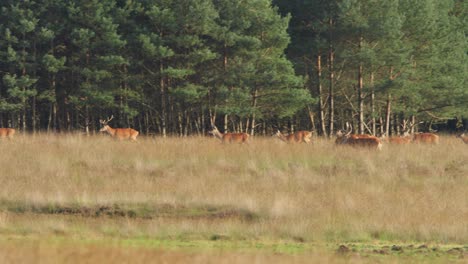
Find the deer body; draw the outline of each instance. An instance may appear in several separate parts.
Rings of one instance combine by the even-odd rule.
[[[277,137],[281,140],[287,143],[305,143],[307,144],[311,142],[312,132],[308,131],[297,131],[297,132],[286,135],[283,134],[278,130],[276,134]]]
[[[214,125],[213,128],[210,132],[212,135],[221,140],[222,143],[248,143],[249,137],[250,136],[246,133],[221,133]]]
[[[412,140],[416,143],[421,143],[434,144],[438,144],[439,142],[439,136],[432,133],[421,133],[417,134],[414,134]]]
[[[139,134],[140,133],[136,130],[131,128],[114,128],[110,127],[107,123],[114,118],[113,117],[113,116],[107,120],[100,120],[101,125],[102,123],[102,129],[101,127],[100,132],[106,132],[116,139],[121,140],[130,139],[128,140],[136,141]]]
[[[11,128],[0,128],[0,138],[7,138],[11,140],[13,137],[16,131],[15,129]]]
[[[339,145],[348,145],[356,147],[365,147],[373,149],[381,150],[382,149],[382,145],[381,141],[377,137],[369,135],[365,135],[351,134],[351,130],[347,133],[342,133],[344,132],[340,131],[337,134],[337,139],[336,137],[335,143]]]
[[[407,137],[403,136],[402,137],[398,136],[396,137],[392,137],[388,138],[388,142],[392,144],[407,144],[411,143],[411,137]]]
[[[347,143],[353,146],[356,146],[374,148],[380,150],[382,149],[382,144],[378,138],[377,137],[368,135],[364,136],[355,135],[351,135],[348,139]]]
[[[100,131],[102,132],[106,132],[112,136],[112,137],[120,140],[129,139],[135,141],[136,141],[136,139],[139,134],[139,132],[133,129],[129,128],[112,128],[108,125],[105,125]]]
[[[407,144],[411,143],[412,139],[409,133],[405,132],[403,136],[395,136],[389,137],[387,138],[385,134],[379,138],[382,142],[383,141],[387,142],[391,144],[395,144],[400,145]]]

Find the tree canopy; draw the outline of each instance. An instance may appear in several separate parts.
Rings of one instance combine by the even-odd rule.
[[[204,134],[213,124],[230,131],[244,131],[250,133],[270,133],[273,128],[310,129],[329,135],[343,127],[345,122],[353,122],[362,133],[398,133],[402,120],[425,121],[425,129],[455,121],[454,129],[461,129],[461,122],[468,117],[466,4],[459,0],[396,0],[384,1],[362,0],[257,0],[253,1],[231,0],[157,0],[153,1],[95,0],[64,1],[58,0],[5,0],[0,3],[0,127],[15,127],[25,131],[97,131],[99,119],[114,115],[113,127],[134,127],[144,134],[179,135]]]

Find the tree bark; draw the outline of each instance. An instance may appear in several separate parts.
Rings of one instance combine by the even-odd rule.
[[[166,93],[165,95],[166,85],[165,80],[163,74],[164,66],[162,61],[160,61],[160,87],[161,107],[161,117],[160,115],[161,123],[161,131],[163,138],[165,138],[167,134],[167,127],[166,120],[167,116],[166,101]]]
[[[372,121],[371,129],[372,135],[376,135],[376,126],[375,107],[375,99],[374,80],[374,74],[372,71],[370,77],[371,95],[371,103],[370,101],[371,107],[371,123]]]
[[[225,74],[227,71],[228,60],[227,51],[227,46],[225,42],[224,46],[223,55],[223,68]],[[224,117],[224,132],[225,134],[228,130],[228,123],[229,119],[228,114],[225,114]],[[229,88],[230,91],[233,89]],[[226,102],[227,104],[227,100],[226,98]]]
[[[251,133],[250,131],[251,136],[253,136],[255,132],[255,124],[256,120],[255,111],[252,115],[251,128]],[[256,86],[253,95],[252,105],[253,109],[255,109],[257,104],[257,102],[258,90]],[[245,128],[248,129],[248,126]]]
[[[330,138],[333,134],[334,130],[334,55],[332,42],[333,36],[333,20],[330,16],[329,21],[329,52],[328,50],[329,62],[328,64],[329,68],[329,134]]]
[[[317,86],[319,101],[319,116],[321,128],[321,131],[322,135],[327,135],[325,119],[324,107],[323,96],[323,92],[321,78],[322,74],[321,61],[321,56],[320,53],[317,57]]]
[[[364,110],[363,89],[363,63],[361,62],[359,63],[358,76],[358,126],[358,133],[360,134],[364,133]],[[362,35],[360,38],[359,45],[359,49],[361,49],[363,39]]]
[[[24,84],[22,88],[23,94],[21,98],[22,104],[22,129],[25,133],[26,131],[27,126],[26,121],[26,114],[27,110],[26,105],[26,98],[25,94],[26,90],[26,86],[25,88]],[[22,76],[25,77],[26,75],[26,60],[25,55],[26,53],[25,46],[23,46],[22,67],[23,65],[22,72]],[[23,34],[23,41],[25,41],[25,34]]]
[[[385,130],[385,134],[388,136],[390,136],[389,129],[390,131],[390,125],[391,107],[391,96],[389,93],[387,98],[386,113],[386,121],[385,126],[386,124]]]

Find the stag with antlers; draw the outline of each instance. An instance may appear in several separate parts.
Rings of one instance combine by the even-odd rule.
[[[109,122],[114,118],[112,114],[112,116],[106,120],[100,120],[100,123],[102,127],[99,132],[106,132],[116,139],[121,140],[130,139],[128,140],[136,141],[139,134],[139,132],[131,128],[113,128],[108,125]]]
[[[399,145],[403,144],[407,144],[411,143],[412,139],[410,132],[412,129],[414,125],[408,125],[407,121],[405,120],[404,120],[402,125],[401,126],[404,131],[402,136],[394,136],[388,137],[386,136],[388,135],[384,134],[379,138],[382,140],[387,142],[391,144],[399,144]]]
[[[382,144],[380,140],[376,137],[371,135],[351,134],[352,132],[352,126],[347,123],[346,122],[347,130],[348,131],[341,131],[343,130],[338,131],[336,135],[337,137],[335,141],[336,144],[341,145],[348,145],[356,147],[363,147],[374,148],[378,150],[382,150]]]
[[[411,139],[413,143],[417,143],[417,144],[421,143],[428,144],[438,144],[439,142],[439,136],[435,134],[430,132],[425,132],[427,133],[416,133],[412,135]],[[409,133],[416,124],[416,123],[411,122],[409,125],[409,127],[406,133],[406,135],[410,135]],[[418,122],[421,123],[423,122]]]

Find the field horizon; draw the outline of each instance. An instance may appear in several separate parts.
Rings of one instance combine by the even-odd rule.
[[[178,254],[203,254],[201,262],[217,262],[209,256],[223,253],[235,262],[236,256],[245,261],[262,263],[271,261],[271,254],[280,254],[278,263],[289,261],[304,263],[312,256],[327,262],[345,262],[351,260],[358,262],[413,260],[459,260],[468,257],[468,199],[466,192],[468,185],[468,147],[453,136],[441,136],[440,145],[412,145],[398,146],[385,144],[382,151],[336,146],[331,139],[313,138],[313,144],[286,144],[273,137],[255,137],[248,145],[222,145],[218,140],[207,137],[177,138],[139,137],[137,142],[116,141],[104,135],[88,136],[81,135],[23,134],[11,140],[1,140],[0,181],[3,187],[0,192],[0,244],[19,254],[28,248],[19,244],[34,244],[46,249],[36,254],[54,255],[63,246],[72,255],[74,245],[88,255],[94,252],[111,251],[118,255],[129,247],[134,251],[176,249],[170,257],[185,259]],[[0,256],[16,257],[2,251]]]

